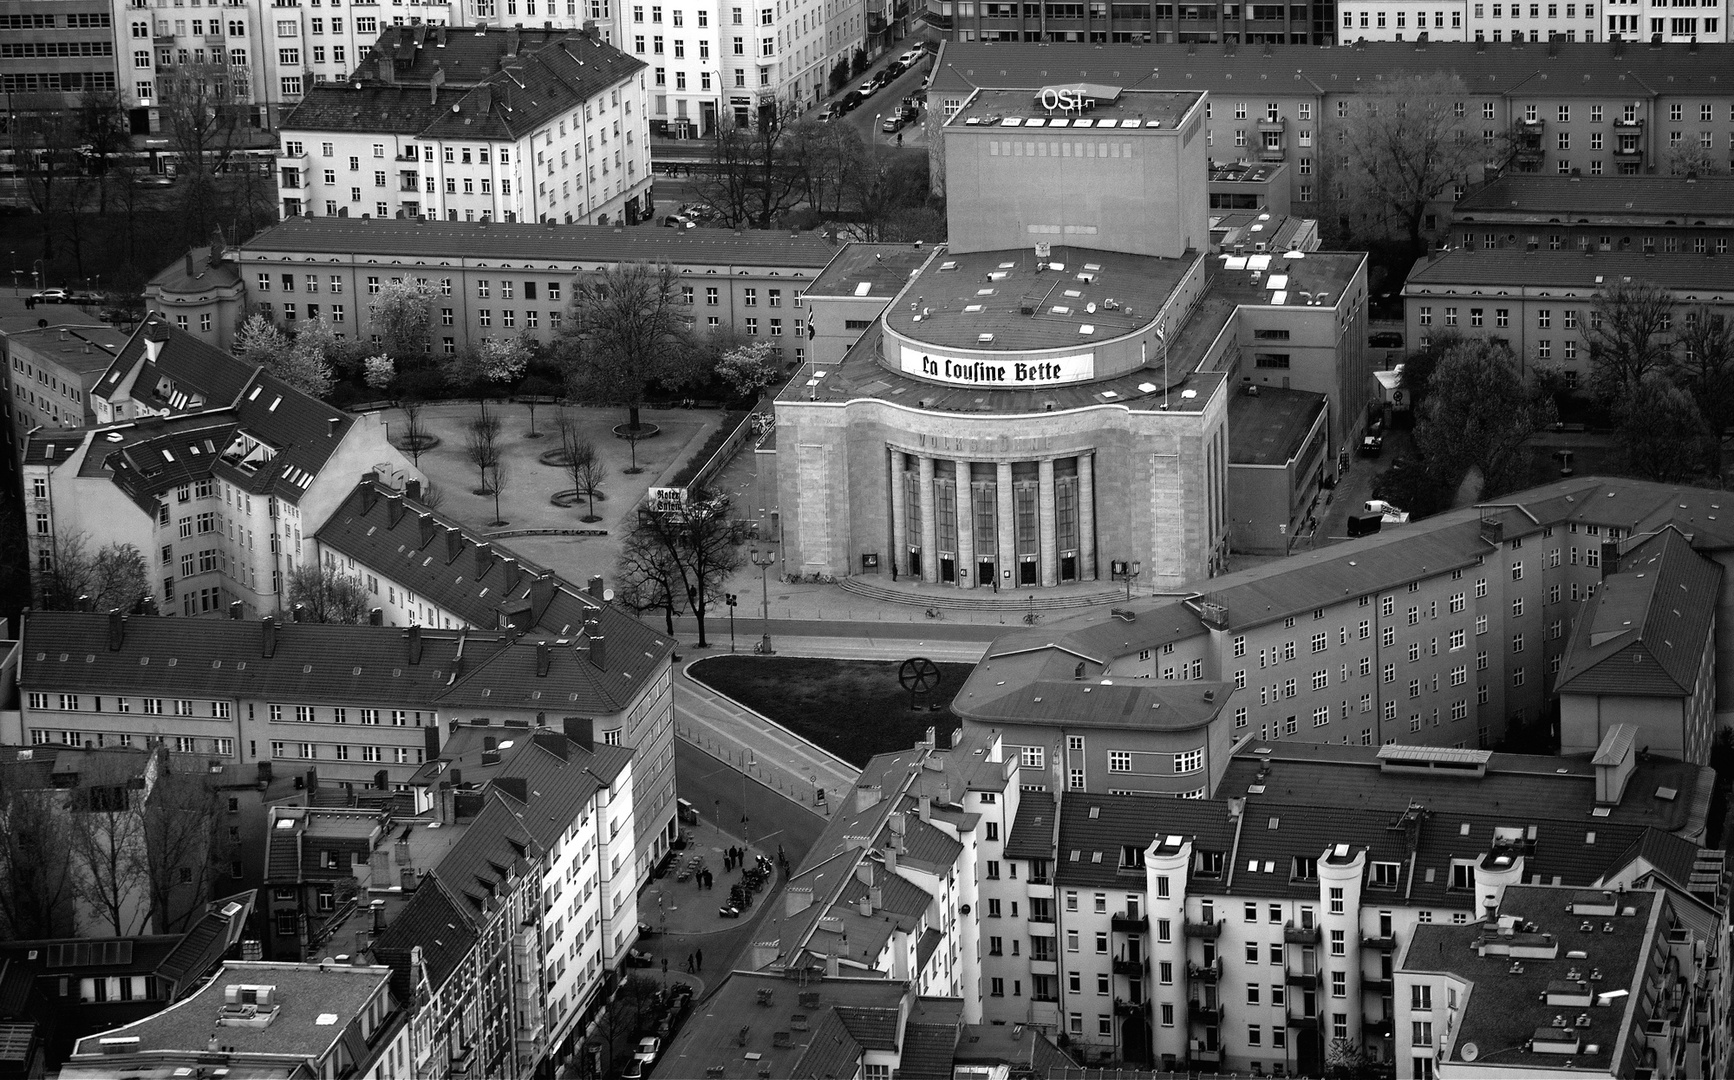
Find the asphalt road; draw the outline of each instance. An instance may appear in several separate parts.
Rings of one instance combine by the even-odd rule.
[[[773,854],[780,843],[792,866],[798,864],[828,824],[826,819],[799,806],[754,779],[744,778],[740,770],[680,739],[676,740],[676,772],[679,795],[693,804],[700,814],[715,821],[723,829]]]

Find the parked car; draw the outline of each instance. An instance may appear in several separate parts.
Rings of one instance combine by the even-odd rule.
[[[634,1052],[634,1058],[647,1065],[654,1064],[660,1054],[661,1048],[661,1040],[655,1036],[647,1036],[640,1039]]]
[[[651,967],[654,962],[649,953],[634,949],[629,951],[625,966],[632,967]]]
[[[1382,452],[1382,435],[1376,434],[1369,434],[1362,438],[1360,446],[1360,455],[1364,457],[1379,457]]]
[[[1404,340],[1402,333],[1394,331],[1382,331],[1369,335],[1369,346],[1373,348],[1394,349],[1403,348]]]
[[[664,220],[664,227],[678,229],[689,229],[697,227],[697,222],[682,214],[669,214]]]
[[[835,104],[839,115],[844,115],[858,107],[867,97],[858,90],[852,90]]]
[[[51,288],[34,293],[31,298],[38,304],[61,304],[69,302],[69,295],[66,289],[60,288]]]
[[[881,85],[873,79],[869,79],[861,84],[856,91],[863,99],[870,96],[878,90]]]
[[[133,185],[140,188],[159,187],[168,187],[173,185],[175,181],[172,176],[156,174],[146,174],[134,178]]]
[[[622,1080],[641,1080],[645,1077],[646,1063],[634,1057],[627,1065],[622,1074]]]
[[[915,48],[907,51],[899,56],[898,62],[906,67],[910,66],[922,58],[924,54],[923,50]]]
[[[885,133],[893,133],[898,131],[904,123],[904,118],[900,112],[894,113],[884,119],[881,125],[881,130]]]

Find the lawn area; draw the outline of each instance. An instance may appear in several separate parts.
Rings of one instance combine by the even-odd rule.
[[[695,678],[859,767],[875,754],[907,749],[924,738],[927,726],[937,726],[943,745],[947,734],[960,725],[948,706],[974,665],[959,663],[938,663],[943,678],[937,692],[922,696],[920,712],[909,709],[910,695],[898,684],[899,661],[864,661],[770,656],[721,655],[697,661],[688,671]],[[927,711],[929,701],[944,703],[940,711]]]

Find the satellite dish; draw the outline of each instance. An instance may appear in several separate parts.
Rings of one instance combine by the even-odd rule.
[[[1476,1043],[1472,1042],[1465,1042],[1460,1048],[1460,1056],[1463,1061],[1468,1062],[1473,1062],[1479,1057],[1479,1049]]]
[[[1092,314],[1097,311],[1097,305],[1093,302],[1091,302],[1086,305],[1087,312]]]
[[[603,600],[606,602],[613,602],[615,595],[613,589],[604,589],[603,596]]]

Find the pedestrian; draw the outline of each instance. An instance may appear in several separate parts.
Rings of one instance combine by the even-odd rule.
[[[27,310],[33,310],[36,303],[34,296],[28,296],[26,299],[26,304]]]
[[[900,148],[903,144],[903,133],[899,131],[896,137],[896,143]]]
[[[693,953],[689,952],[685,963],[686,969],[689,973],[693,971]]]
[[[702,972],[702,966],[703,956],[702,949],[699,949],[695,952],[697,971]]]

